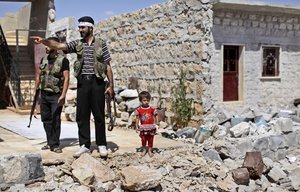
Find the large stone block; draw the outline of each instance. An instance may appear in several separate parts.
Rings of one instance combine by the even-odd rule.
[[[269,141],[270,149],[273,151],[277,151],[280,147],[281,149],[287,147],[287,145],[283,136],[281,135],[274,135],[269,137]]]
[[[74,170],[76,170],[80,169],[85,170],[92,170],[96,180],[98,180],[102,182],[105,182],[114,180],[116,176],[113,170],[108,167],[104,165],[96,159],[94,158],[89,154],[85,153],[86,154],[83,154],[77,159],[73,162],[71,166],[74,172]],[[85,174],[85,175],[80,171],[76,171],[77,175],[78,175],[82,178],[84,178],[85,182],[86,182],[91,179],[91,175],[89,174]]]
[[[262,157],[261,152],[257,151],[253,152],[247,152],[244,160],[243,167],[248,169],[250,176],[250,178],[255,179],[260,178],[262,176],[264,165]]]
[[[0,156],[0,188],[3,187],[7,187],[11,186],[15,184],[26,184],[34,181],[43,180],[45,175],[42,164],[42,160],[40,154],[26,153],[22,154],[8,154]]]
[[[239,137],[247,136],[249,134],[250,128],[250,124],[246,122],[242,122],[238,124],[231,128],[230,131],[231,135],[236,138]]]
[[[267,157],[273,160],[274,161],[279,161],[285,158],[288,153],[288,150],[286,149],[278,149],[278,150],[274,152],[275,151],[267,150],[262,152],[263,156],[266,157]]]
[[[289,133],[285,135],[284,134],[285,142],[289,147],[294,146],[298,144],[297,132],[291,132],[293,133]]]
[[[279,121],[280,128],[283,133],[285,133],[285,134],[293,131],[293,121],[289,118],[280,118],[276,121]]]
[[[161,172],[160,174],[159,170],[151,169],[145,166],[130,166],[123,168],[120,174],[122,175],[122,184],[124,188],[132,191],[141,191],[151,189],[156,187],[160,185],[160,180],[162,177]]]
[[[211,159],[210,160],[222,162],[222,160],[218,152],[212,149],[211,149],[207,151],[204,151],[203,153],[203,157],[207,159]]]
[[[268,174],[268,175],[271,180],[271,181],[276,182],[280,182],[278,181],[284,178],[286,178],[287,174],[280,168],[277,166],[276,166],[272,168]]]
[[[232,171],[232,176],[236,184],[237,183],[239,185],[248,185],[250,180],[250,176],[247,168],[239,168]]]
[[[245,154],[242,154],[238,149],[237,151],[235,144],[234,146],[233,141],[225,139],[226,140],[222,139],[224,140],[216,140],[215,143],[215,149],[223,159],[226,158],[236,159],[241,157]]]
[[[299,180],[300,176],[300,169],[299,167],[297,168],[290,173],[290,174],[292,185],[295,190],[299,189],[300,191],[300,178]]]
[[[257,139],[254,143],[254,150],[259,151],[264,151],[269,149],[269,137],[265,137]]]
[[[239,141],[241,142],[237,143],[236,147],[242,154],[246,154],[245,153],[253,150],[252,141],[248,139],[243,140],[245,141]]]

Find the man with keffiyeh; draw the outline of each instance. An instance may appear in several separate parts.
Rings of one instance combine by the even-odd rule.
[[[84,16],[79,19],[79,31],[82,39],[72,41],[68,43],[59,43],[36,36],[30,37],[35,39],[35,43],[41,43],[54,49],[58,50],[62,50],[66,53],[77,53],[77,59],[74,64],[74,74],[77,79],[77,100],[76,119],[78,126],[79,141],[80,147],[79,151],[74,154],[74,157],[78,157],[82,154],[90,151],[91,142],[90,133],[90,115],[93,114],[95,121],[95,128],[96,142],[101,157],[106,157],[107,155],[105,121],[105,94],[107,93],[113,96],[113,75],[110,63],[111,58],[105,41],[100,38],[96,38],[93,34],[94,26],[94,20],[88,16]],[[107,77],[109,85],[106,89],[104,80]]]

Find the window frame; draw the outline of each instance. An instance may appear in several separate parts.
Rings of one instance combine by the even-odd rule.
[[[275,79],[280,79],[281,75],[281,47],[278,45],[261,45],[261,56],[260,79],[268,79],[273,80],[271,79],[277,80]],[[275,48],[275,56],[277,60],[278,60],[276,65],[277,65],[277,70],[275,71],[275,75],[268,75],[264,76],[264,52],[265,48]],[[278,52],[277,55],[276,57],[276,52]],[[274,67],[276,68],[276,66]]]

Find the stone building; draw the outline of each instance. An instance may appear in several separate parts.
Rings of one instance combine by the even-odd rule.
[[[210,61],[211,73],[210,71],[212,81],[210,87],[210,94],[213,102],[226,106],[259,106],[263,107],[270,106],[274,106],[284,110],[296,98],[300,96],[299,76],[300,52],[300,7],[283,6],[260,3],[235,3],[232,1],[221,1],[213,5],[213,20],[212,35],[214,44],[213,54]]]
[[[171,103],[172,99],[171,88],[178,84],[178,75],[181,69],[187,70],[187,97],[193,98],[196,111],[192,121],[197,124],[212,121],[219,121],[217,115],[221,108],[239,110],[246,107],[259,107],[266,108],[272,106],[285,108],[296,98],[300,96],[299,78],[300,46],[300,8],[246,1],[221,0],[217,1],[201,0],[170,0],[165,3],[159,4],[134,12],[113,17],[98,23],[95,30],[97,34],[107,40],[112,54],[112,66],[114,71],[116,84],[126,86],[131,76],[139,79],[139,90],[150,90],[153,96],[162,98],[167,110],[167,114],[172,115]]]

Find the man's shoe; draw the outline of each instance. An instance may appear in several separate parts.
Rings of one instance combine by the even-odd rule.
[[[102,145],[103,146],[98,146],[99,152],[101,157],[107,157],[108,153],[106,146]]]
[[[50,151],[57,153],[62,153],[62,150],[60,148],[56,147],[55,148],[51,148]]]
[[[50,149],[50,146],[48,145],[46,145],[42,147],[41,146],[41,150],[46,150]]]
[[[73,155],[73,157],[78,158],[79,157],[84,153],[90,153],[90,150],[89,149],[84,146],[86,145],[81,145],[80,149]]]

